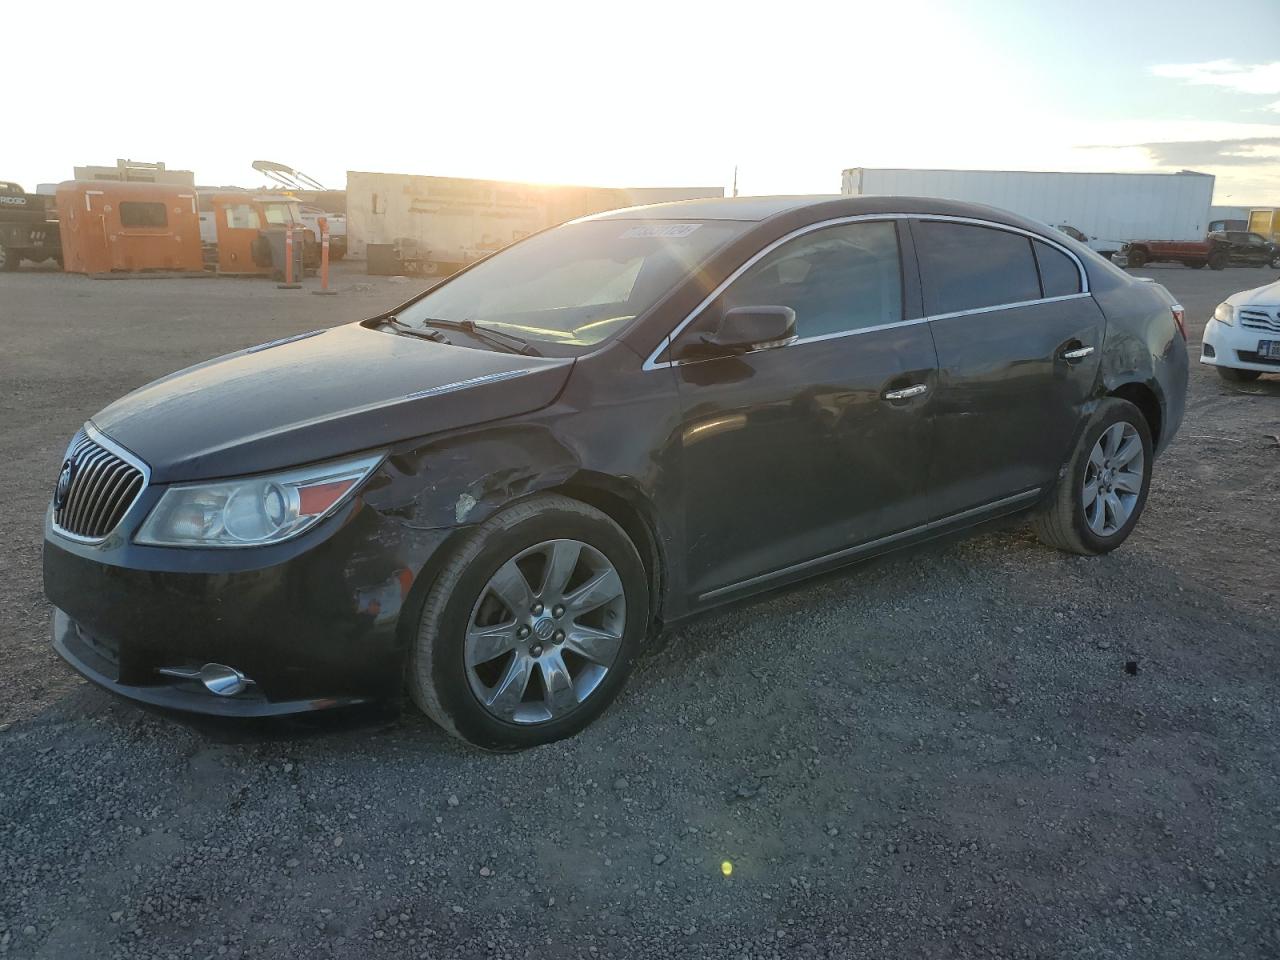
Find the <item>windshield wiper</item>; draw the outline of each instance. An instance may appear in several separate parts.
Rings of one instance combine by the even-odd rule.
[[[533,356],[542,356],[527,340],[517,336],[476,324],[470,320],[455,321],[436,318],[427,318],[422,321],[423,325],[461,331],[490,344],[518,354]]]
[[[427,330],[412,326],[401,321],[395,316],[390,316],[381,321],[385,325],[389,326],[406,335],[441,343],[451,343],[439,330]]]

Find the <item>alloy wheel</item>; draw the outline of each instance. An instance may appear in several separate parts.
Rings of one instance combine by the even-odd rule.
[[[1128,522],[1136,507],[1143,486],[1145,459],[1142,440],[1133,424],[1121,420],[1105,430],[1094,445],[1086,468],[1082,492],[1082,500],[1086,521],[1094,534],[1104,537],[1114,535]]]
[[[508,723],[535,724],[557,719],[576,709],[593,694],[614,664],[622,644],[627,619],[622,580],[611,562],[596,548],[579,540],[550,540],[529,547],[502,565],[486,584],[472,610],[464,643],[464,658],[471,691],[490,714]]]

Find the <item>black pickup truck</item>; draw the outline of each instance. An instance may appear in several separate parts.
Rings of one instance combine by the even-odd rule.
[[[1256,232],[1229,230],[1208,233],[1208,239],[1227,244],[1230,260],[1233,265],[1250,265],[1258,267],[1280,267],[1280,247]]]
[[[60,231],[52,197],[36,194],[26,194],[17,183],[0,181],[0,271],[15,271],[23,258],[38,262],[54,259],[61,265],[62,255]]]

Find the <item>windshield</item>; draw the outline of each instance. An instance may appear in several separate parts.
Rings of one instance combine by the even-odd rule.
[[[428,320],[467,321],[516,334],[521,337],[575,346],[592,345],[612,335],[653,304],[710,255],[751,225],[734,221],[680,221],[601,220],[570,224],[541,233],[510,247],[432,291],[397,314],[402,323],[420,324]]]
[[[265,217],[268,224],[281,225],[298,222],[299,218],[298,211],[298,204],[285,202],[264,203],[263,207]]]

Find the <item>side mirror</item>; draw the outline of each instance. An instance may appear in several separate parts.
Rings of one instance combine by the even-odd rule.
[[[759,348],[785,345],[796,338],[796,314],[792,308],[784,306],[745,306],[730,309],[723,314],[719,327],[714,333],[703,334],[702,343],[715,350],[732,353],[744,353]]]

